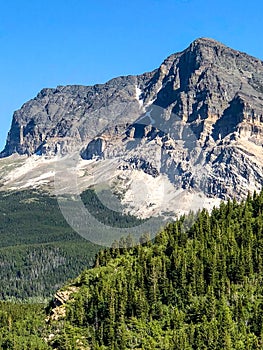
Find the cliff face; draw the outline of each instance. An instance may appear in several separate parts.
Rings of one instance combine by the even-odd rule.
[[[142,91],[140,98],[143,110],[140,117],[123,131],[118,133],[113,127],[106,130],[90,142],[83,153],[83,157],[88,159],[99,156],[103,158],[121,157],[122,169],[140,168],[146,172],[154,174],[163,173],[168,175],[170,181],[178,188],[201,190],[207,195],[225,199],[230,196],[241,198],[250,190],[261,188],[263,181],[262,167],[263,163],[262,151],[263,139],[263,65],[261,61],[245,54],[231,49],[215,41],[208,39],[199,39],[194,42],[182,53],[171,55],[154,74],[148,84]]]
[[[128,174],[128,170],[139,169],[154,177],[164,174],[176,188],[200,190],[209,196],[224,198],[235,196],[240,198],[250,189],[260,189],[263,183],[262,167],[263,163],[263,64],[260,60],[229,48],[211,39],[203,39],[195,40],[186,50],[169,56],[157,70],[142,75],[116,78],[105,84],[91,87],[77,86],[69,86],[42,90],[35,99],[28,102],[14,114],[12,125],[2,157],[15,153],[31,155],[35,153],[47,155],[66,154],[78,150],[83,159],[118,159],[120,171]]]
[[[4,151],[1,153],[1,157],[6,157],[14,153],[30,155],[35,153],[52,155],[57,154],[65,155],[78,148],[93,137],[110,123],[127,123],[131,120],[135,120],[139,113],[138,103],[134,97],[136,83],[137,85],[150,78],[151,74],[146,74],[141,77],[128,76],[114,79],[105,84],[92,86],[62,86],[52,89],[44,89],[33,99],[24,104],[21,109],[15,112],[13,117],[11,129],[10,129]]]

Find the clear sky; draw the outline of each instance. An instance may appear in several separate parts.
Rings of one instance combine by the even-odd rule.
[[[0,0],[0,75],[1,79],[0,92],[0,148],[3,148],[8,130],[10,126],[13,112],[21,107],[23,103],[32,98],[44,87],[53,87],[66,84],[80,84],[87,85],[104,82],[115,76],[141,73],[157,68],[169,54],[183,50],[197,37],[209,37],[220,41],[229,46],[263,59],[263,0],[222,0],[218,1],[190,0],[14,0]]]

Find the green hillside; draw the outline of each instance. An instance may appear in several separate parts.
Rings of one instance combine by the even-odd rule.
[[[235,202],[222,203],[218,209],[214,209],[210,216],[205,209],[196,215],[191,214],[169,225],[157,235],[154,242],[146,241],[146,236],[142,237],[142,245],[131,247],[131,236],[121,240],[121,247],[101,250],[96,257],[94,268],[85,270],[74,280],[62,288],[46,309],[46,315],[43,306],[35,304],[23,304],[7,302],[0,303],[0,348],[18,350],[26,349],[89,350],[163,349],[188,350],[263,350],[263,192],[258,195],[248,196],[247,200],[239,204]]]
[[[0,274],[1,285],[0,298],[4,300],[9,299],[15,299],[41,298],[49,297],[69,279],[74,277],[84,269],[93,264],[94,257],[100,247],[85,240],[73,231],[63,217],[58,206],[56,197],[36,191],[7,192],[0,192],[0,261],[1,265]]]
[[[51,347],[58,349],[168,349],[188,350],[197,349],[245,349],[263,349],[263,193],[248,198],[243,203],[229,202],[221,205],[219,209],[214,209],[210,215],[204,210],[199,213],[197,219],[192,215],[167,226],[156,238],[154,243],[149,242],[133,248],[111,249],[102,251],[98,254],[95,266],[92,270],[85,270],[70,286],[64,287],[65,291],[71,292],[70,298],[65,305],[52,309],[50,323],[50,332],[55,335],[50,342]],[[55,319],[63,310],[67,313],[59,321]]]
[[[35,190],[16,192],[0,192],[0,278],[1,282],[0,299],[4,300],[15,299],[20,299],[24,300],[30,298],[41,299],[52,296],[56,290],[68,280],[76,276],[84,269],[93,265],[95,256],[101,247],[86,240],[76,233],[68,224],[62,215],[55,196]],[[110,210],[102,204],[94,191],[90,189],[82,193],[82,200],[92,214],[100,220],[108,220],[105,224],[109,226],[111,231],[114,232],[114,226],[121,227],[129,227],[140,223],[141,221],[132,216],[122,215],[117,212]]]
[[[28,304],[5,302],[0,302],[0,348],[4,350],[43,350],[52,349],[46,342],[44,338],[47,333],[46,326],[44,305],[40,304]]]

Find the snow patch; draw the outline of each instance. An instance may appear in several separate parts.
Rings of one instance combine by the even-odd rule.
[[[136,84],[135,89],[135,96],[137,101],[138,101],[141,108],[143,107],[143,99],[140,98],[141,94],[142,96],[142,91]]]
[[[33,170],[41,166],[48,166],[48,164],[53,163],[57,160],[55,157],[51,159],[47,159],[41,156],[35,156],[35,155],[26,159],[24,163],[19,169],[15,169],[8,174],[5,178],[5,182],[14,181],[27,174]]]
[[[33,178],[29,180],[23,185],[18,188],[22,189],[20,188],[26,188],[30,187],[34,188],[39,186],[50,182],[50,178],[55,176],[55,171],[49,171],[49,172],[42,174],[39,176],[35,178]]]
[[[148,111],[143,115],[136,121],[137,123],[142,120],[148,117],[150,121],[149,125],[151,125],[155,124],[155,120],[154,119],[151,115],[151,114],[153,110],[154,109],[152,109]]]

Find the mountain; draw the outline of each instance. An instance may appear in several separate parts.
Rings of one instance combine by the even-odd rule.
[[[0,159],[0,252],[2,288],[0,298],[8,301],[0,302],[0,346],[4,349],[93,349],[262,349],[263,337],[262,306],[262,193],[247,196],[247,191],[261,190],[263,179],[262,103],[263,99],[262,61],[231,49],[213,40],[204,38],[195,40],[186,50],[169,56],[158,69],[142,75],[116,78],[105,84],[90,87],[68,86],[42,90],[36,98],[26,103],[14,115],[7,142]],[[111,246],[97,254],[93,269],[88,269],[57,292],[47,311],[47,320],[42,306],[19,303],[17,299],[40,301],[85,267],[89,268],[100,247],[94,243]],[[156,235],[157,229],[166,217],[174,221]],[[176,220],[176,216],[190,210],[189,214]],[[133,239],[139,237],[141,245],[135,244]],[[201,207],[209,208],[198,212],[192,212]],[[155,239],[145,232],[155,233]]]
[[[248,190],[261,190],[263,181],[263,132],[263,64],[260,60],[230,48],[212,39],[202,38],[195,40],[186,50],[169,56],[155,71],[137,76],[120,77],[103,84],[90,87],[80,86],[59,86],[54,89],[44,89],[33,99],[23,105],[21,109],[15,112],[5,147],[1,154],[2,158],[17,154],[21,157],[30,156],[29,160],[23,157],[25,165],[2,180],[3,189],[46,185],[52,181],[54,174],[53,161],[55,156],[62,160],[73,154],[80,158],[71,164],[77,171],[80,190],[106,182],[118,196],[128,212],[141,217],[157,216],[185,212],[202,207],[211,208],[219,199],[244,198]],[[73,192],[71,181],[58,188],[63,192]]]

